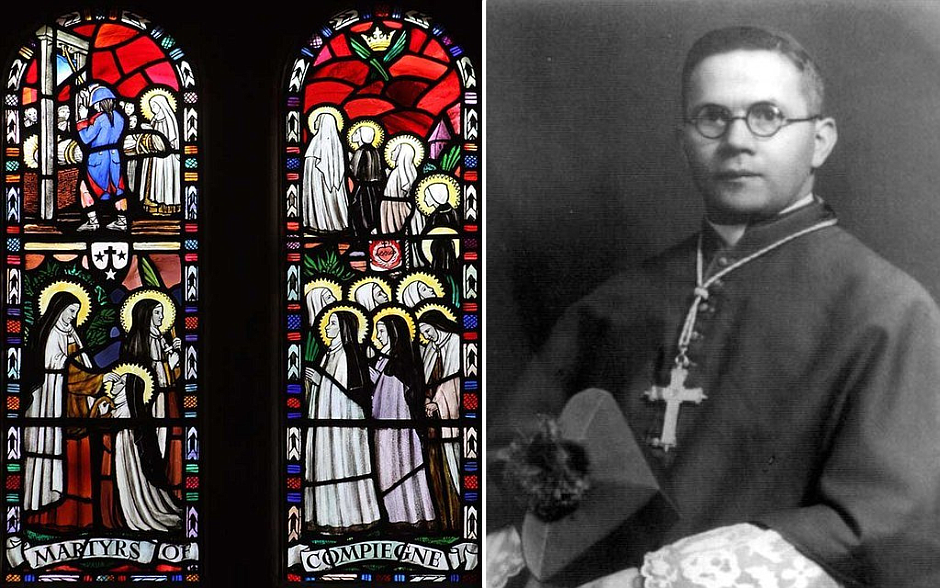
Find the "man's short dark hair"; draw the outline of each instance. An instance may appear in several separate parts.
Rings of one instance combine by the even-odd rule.
[[[690,78],[695,68],[708,57],[738,50],[764,50],[776,52],[790,60],[802,74],[805,92],[810,110],[809,115],[822,114],[825,96],[824,81],[816,63],[802,45],[789,34],[748,26],[734,26],[710,31],[696,41],[687,54],[682,73],[682,103],[685,108]]]

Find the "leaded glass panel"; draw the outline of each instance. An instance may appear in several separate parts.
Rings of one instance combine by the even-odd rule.
[[[113,10],[71,12],[33,32],[9,61],[4,78],[2,175],[4,244],[2,305],[5,333],[1,350],[6,360],[2,374],[4,454],[2,477],[5,520],[3,578],[6,585],[38,581],[113,583],[144,581],[199,581],[201,573],[199,402],[201,397],[200,254],[200,90],[188,57],[169,32],[133,12]]]
[[[281,509],[286,580],[300,582],[479,581],[479,502],[480,188],[479,90],[475,67],[460,45],[430,15],[387,7],[338,13],[314,33],[289,67],[284,95],[281,188],[283,212],[283,481]]]

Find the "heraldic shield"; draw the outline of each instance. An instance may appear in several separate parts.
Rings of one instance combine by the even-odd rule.
[[[91,263],[90,269],[101,278],[110,281],[123,281],[128,272],[130,257],[130,244],[126,242],[90,242],[89,247],[89,259]]]

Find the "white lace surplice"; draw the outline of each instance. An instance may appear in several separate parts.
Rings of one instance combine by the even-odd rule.
[[[644,588],[837,588],[841,586],[817,564],[800,553],[775,531],[762,529],[750,524],[739,524],[719,528],[685,538],[646,555],[643,566],[639,571],[642,581],[635,581],[637,570],[633,568],[612,574],[590,582],[580,588],[632,588],[640,585]],[[521,540],[515,528],[507,527],[486,536],[487,549],[486,564],[488,588],[501,588],[524,568]]]
[[[795,547],[773,530],[765,530],[750,524],[739,524],[719,528],[685,538],[645,556],[641,572],[644,579],[644,588],[837,588],[841,586],[817,564],[797,551]]]

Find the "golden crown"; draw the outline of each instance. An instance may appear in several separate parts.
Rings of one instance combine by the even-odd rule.
[[[376,26],[369,37],[363,33],[362,37],[372,51],[379,52],[387,50],[395,31],[384,32],[380,27]]]

